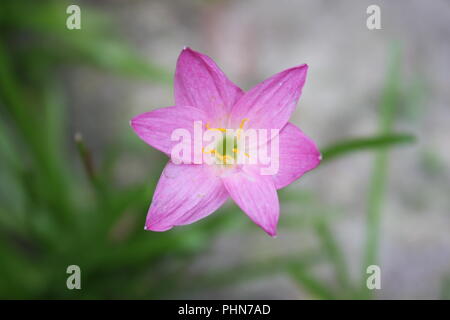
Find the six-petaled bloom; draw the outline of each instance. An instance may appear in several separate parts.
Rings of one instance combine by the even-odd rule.
[[[190,224],[209,215],[219,208],[230,197],[258,225],[270,235],[275,237],[280,212],[277,190],[286,186],[317,166],[322,158],[314,142],[297,127],[288,121],[298,102],[305,80],[308,66],[302,65],[285,70],[269,78],[245,93],[230,81],[214,62],[209,57],[194,51],[186,47],[179,56],[176,68],[174,88],[176,106],[157,109],[137,116],[131,120],[131,125],[139,137],[148,144],[172,157],[166,166],[157,185],[146,219],[145,230],[166,231],[174,226]],[[277,172],[271,175],[261,174],[262,163],[240,164],[234,161],[237,153],[245,153],[235,138],[227,136],[226,129],[237,129],[238,134],[244,130],[261,129],[278,132],[278,165]],[[201,121],[204,130],[215,130],[223,132],[223,138],[216,148],[206,151],[222,161],[212,163],[180,163],[173,158],[172,150],[177,143],[172,137],[174,130],[181,128],[195,135],[193,123]],[[274,135],[260,141],[252,147],[258,149],[263,145],[267,145]]]

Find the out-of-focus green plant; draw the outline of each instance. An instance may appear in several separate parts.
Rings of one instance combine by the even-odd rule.
[[[68,139],[65,93],[59,79],[61,67],[84,64],[117,74],[166,84],[171,80],[166,71],[144,60],[114,34],[112,25],[106,17],[83,6],[83,28],[81,32],[69,32],[65,26],[67,2],[45,0],[36,2],[18,0],[0,2],[0,298],[160,298],[177,295],[178,290],[205,289],[275,272],[284,272],[289,275],[314,297],[323,298],[360,297],[360,288],[351,283],[345,259],[333,234],[326,214],[315,214],[309,226],[318,236],[321,247],[313,252],[303,252],[281,259],[262,261],[187,278],[183,276],[194,258],[208,247],[216,236],[236,226],[227,213],[236,207],[226,207],[201,223],[164,233],[143,232],[142,218],[158,177],[151,173],[143,182],[124,187],[116,186],[112,173],[117,157],[106,157],[103,164],[94,164],[89,149],[89,137],[76,136],[74,140]],[[324,162],[360,150],[380,148],[374,173],[368,216],[367,262],[375,262],[381,197],[383,190],[386,160],[385,147],[412,141],[409,135],[391,133],[390,120],[376,136],[339,142],[323,150]],[[312,211],[327,211],[307,193],[300,194],[284,189],[280,194],[282,201],[298,203]],[[66,267],[74,263],[81,267],[83,283],[89,284],[81,292],[66,290]],[[317,262],[331,263],[335,271],[337,289],[314,277],[310,270]],[[389,111],[396,103],[389,85],[383,104],[383,119],[391,119]],[[115,148],[115,154],[134,152],[119,143]],[[74,159],[68,140],[78,149],[78,158]],[[164,164],[154,163],[158,170]],[[80,162],[85,171],[80,175]]]

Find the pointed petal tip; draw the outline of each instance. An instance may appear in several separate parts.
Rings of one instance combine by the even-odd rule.
[[[300,70],[306,73],[307,72],[309,67],[308,64],[302,64],[297,66],[296,66],[289,69],[288,70],[292,71],[296,70]]]
[[[187,53],[195,55],[198,55],[199,53],[188,46],[183,46],[183,48],[180,54],[180,56],[183,54]]]
[[[188,46],[184,46],[183,49],[179,55],[178,61],[183,60],[191,58],[204,60],[205,58],[209,58],[208,56],[195,50]]]
[[[138,133],[139,129],[139,121],[138,121],[141,116],[141,114],[136,116],[135,116],[131,119],[129,120],[129,124],[132,129],[139,135]]]
[[[191,64],[191,60],[189,59],[197,59],[202,57],[202,54],[192,49],[188,46],[184,46],[180,53],[178,57],[177,63],[177,67],[180,63],[189,65]],[[178,67],[177,68],[175,72],[177,73]]]
[[[307,64],[301,64],[287,69],[281,72],[283,74],[298,73],[301,75],[306,77],[307,71],[308,73],[308,68],[309,68]]]
[[[316,161],[313,162],[306,172],[312,171],[313,170],[319,166],[320,165],[323,158],[321,153],[319,152],[321,151],[317,151],[318,153],[317,152],[317,157]]]
[[[132,117],[129,121],[130,126],[133,128],[136,126],[136,122],[140,119],[138,118],[141,118],[143,114],[139,114],[137,115]]]
[[[163,232],[172,229],[173,226],[162,225],[158,223],[152,223],[149,221],[147,221],[144,227],[144,230],[148,231],[161,232]]]
[[[260,228],[261,228],[271,237],[275,239],[276,237],[277,239],[277,225],[271,226],[264,226],[257,224]]]
[[[268,234],[268,235],[274,239],[278,238],[277,237],[277,232],[276,227],[270,230],[268,229],[263,230]]]
[[[180,60],[180,58],[185,59],[190,57],[196,59],[200,59],[202,60],[209,59],[213,60],[210,57],[205,54],[195,50],[188,46],[184,46],[183,49],[180,54],[178,59]]]

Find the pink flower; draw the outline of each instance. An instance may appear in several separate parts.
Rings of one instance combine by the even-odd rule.
[[[233,153],[218,149],[211,151],[225,162],[221,165],[211,164],[176,164],[173,158],[166,166],[157,185],[146,220],[145,229],[155,231],[166,231],[174,226],[190,224],[209,215],[220,207],[230,196],[251,219],[271,236],[275,236],[279,217],[279,205],[277,190],[288,185],[319,164],[321,156],[314,142],[297,127],[288,121],[298,102],[307,73],[307,65],[302,65],[285,70],[267,79],[247,92],[243,92],[240,88],[233,84],[210,58],[186,47],[179,56],[175,74],[175,106],[159,109],[139,115],[131,120],[131,125],[139,137],[148,144],[170,156],[172,149],[178,142],[171,140],[171,134],[176,129],[182,128],[193,134],[193,121],[201,121],[205,130],[243,129],[279,129],[279,164],[278,173],[271,175],[264,175],[260,173],[261,164],[228,164],[226,157],[233,157]],[[233,145],[233,152],[241,152],[238,145]]]

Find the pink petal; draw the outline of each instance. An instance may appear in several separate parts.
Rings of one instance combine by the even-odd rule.
[[[166,166],[161,176],[155,191],[151,205],[146,220],[146,229],[154,231],[164,231],[170,229],[174,226],[190,224],[209,215],[220,207],[228,199],[228,194],[220,178],[215,175],[211,167],[200,165],[175,165],[170,161]]]
[[[194,121],[202,121],[203,131],[205,128],[207,118],[204,112],[198,109],[191,107],[166,107],[141,114],[133,118],[130,123],[137,135],[144,141],[151,146],[165,153],[170,156],[173,147],[181,141],[171,141],[172,132],[176,129],[185,129],[191,134],[191,150],[194,150],[193,144],[194,140]],[[192,151],[192,158],[194,154]]]
[[[281,132],[279,138],[279,169],[277,174],[272,177],[274,177],[275,185],[277,189],[283,188],[302,176],[305,173],[313,169],[319,165],[321,159],[321,155],[315,143],[308,137],[297,127],[289,122]]]
[[[237,126],[244,118],[248,119],[246,128],[252,128],[259,129],[263,128],[270,129],[282,129],[288,121],[298,102],[306,77],[308,66],[302,64],[301,66],[290,68],[275,75],[264,81],[243,95],[243,97],[233,106],[231,117],[231,126]]]
[[[237,204],[252,220],[256,224],[264,230],[271,236],[275,236],[279,215],[279,202],[275,186],[273,181],[272,176],[262,176],[251,170],[245,169],[222,177],[226,188],[232,198]]]
[[[178,59],[175,75],[175,81],[174,86],[176,106],[193,106],[204,111],[212,119],[217,119],[222,118],[231,111],[232,107],[243,94],[242,90],[232,83],[219,68],[211,58],[189,48],[185,48],[181,53]]]

